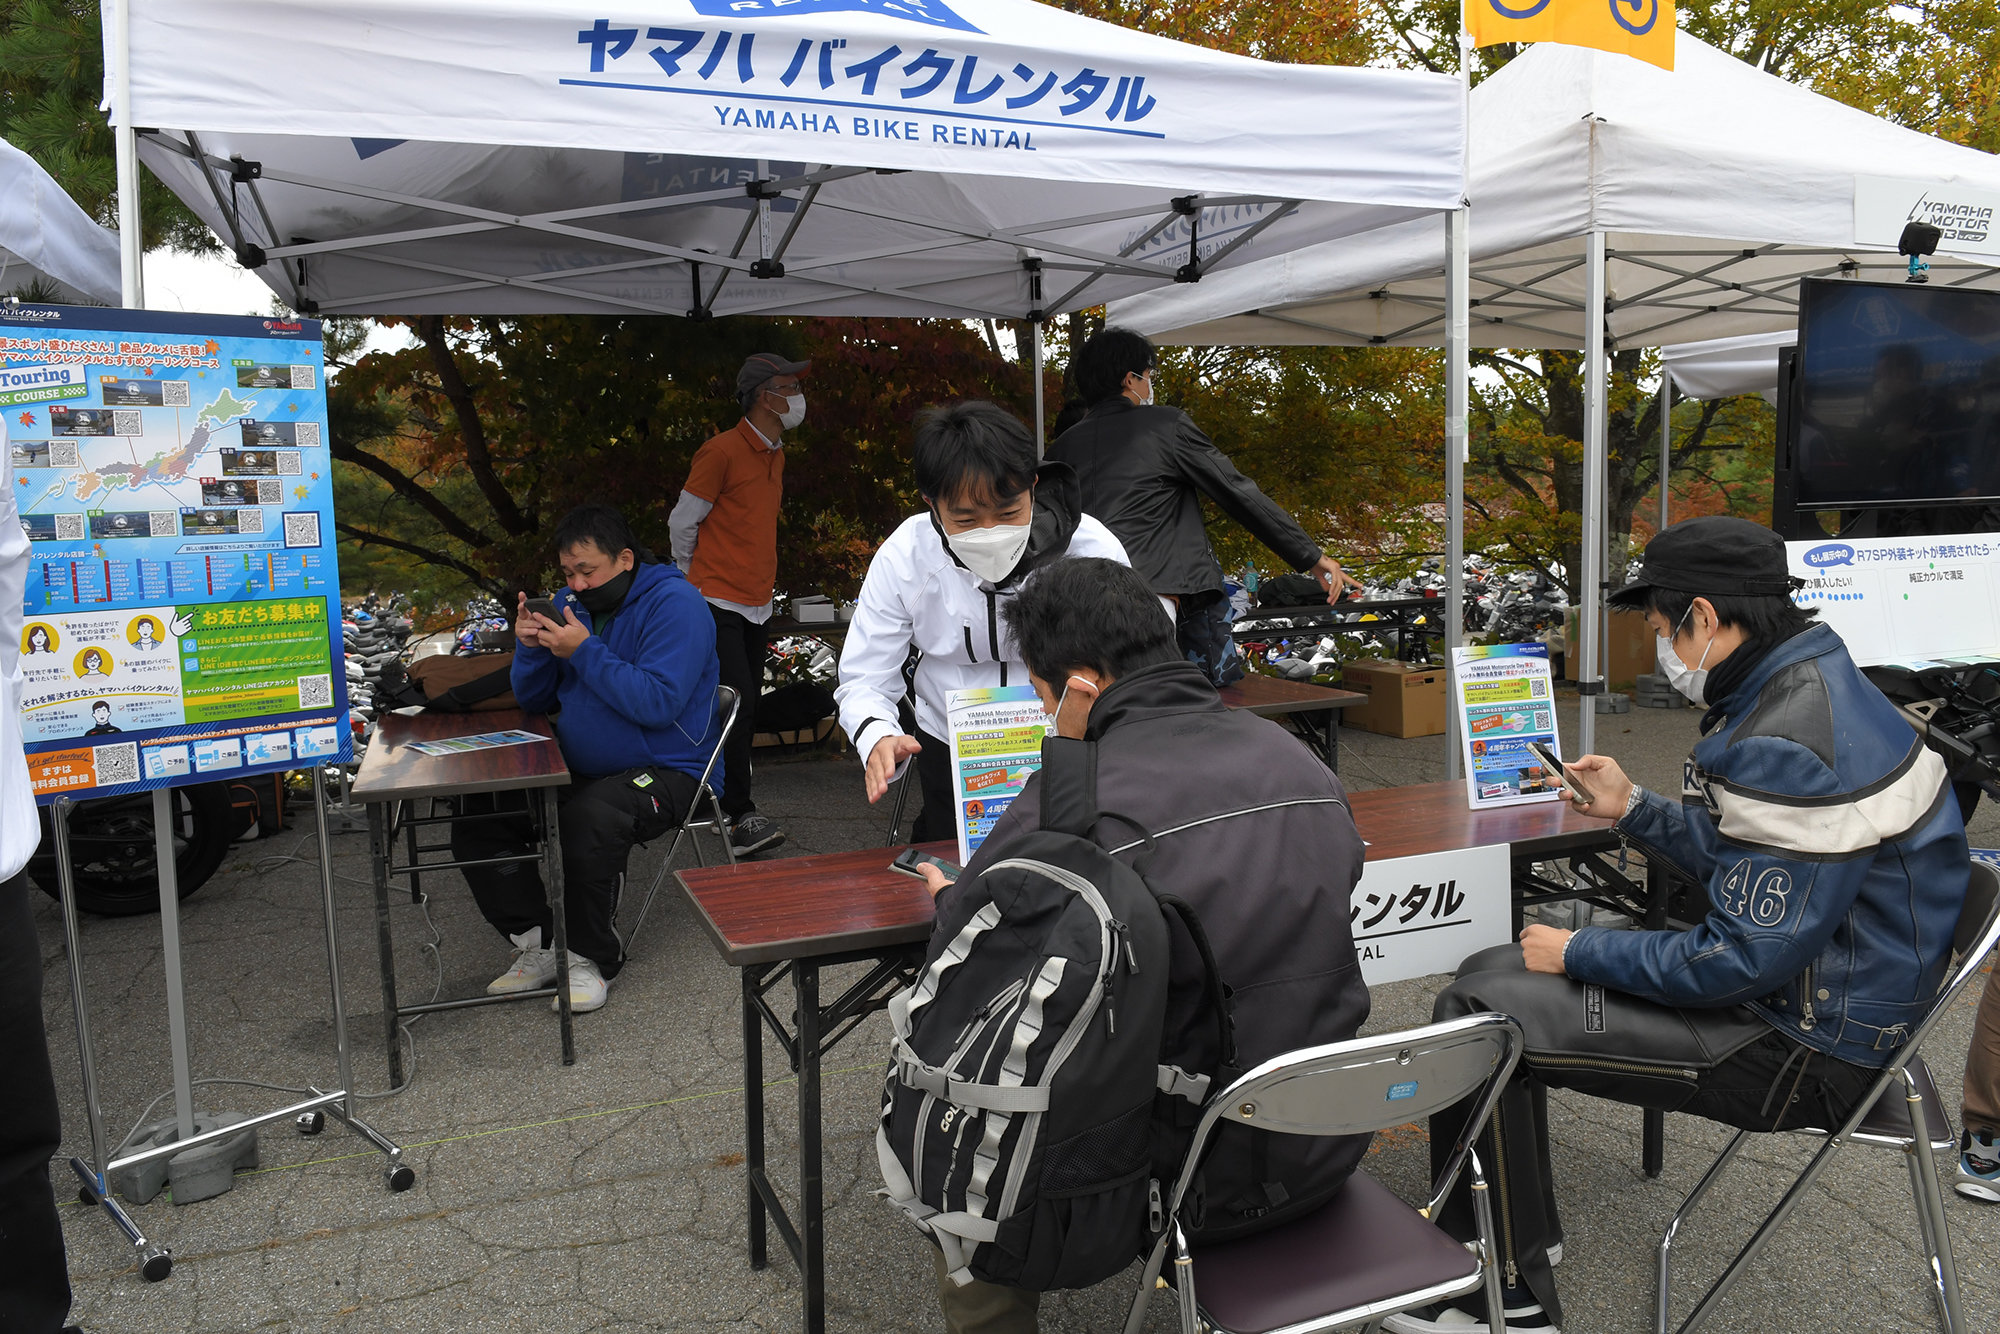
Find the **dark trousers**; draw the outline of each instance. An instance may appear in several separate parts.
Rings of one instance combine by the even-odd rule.
[[[27,877],[22,873],[0,884],[0,1070],[6,1071],[7,1093],[0,1101],[0,1330],[7,1334],[52,1334],[63,1327],[71,1302],[63,1235],[50,1180],[50,1159],[60,1148],[59,1111],[44,1026],[40,945],[31,910]]]
[[[654,767],[594,778],[579,775],[558,795],[558,825],[564,874],[565,916],[570,951],[596,962],[607,979],[615,976],[623,961],[623,947],[614,927],[619,886],[632,846],[647,842],[680,823],[693,799],[697,780],[676,770]],[[540,927],[543,948],[553,945],[553,922],[540,869],[530,861],[463,869],[482,916],[504,935],[515,936]],[[487,817],[458,820],[452,827],[453,859],[462,861],[526,853],[534,848],[534,832],[525,816],[528,800],[523,792],[459,797],[461,815]],[[490,814],[519,811],[521,818]]]
[[[1245,664],[1230,632],[1229,599],[1220,590],[1179,595],[1176,601],[1176,631],[1178,644],[1185,658],[1202,668],[1212,684],[1220,688],[1243,678],[1246,673]]]
[[[953,840],[957,837],[956,802],[952,781],[949,743],[918,728],[913,733],[922,748],[912,762],[922,801],[921,811],[910,828],[909,840],[914,843]]]
[[[724,771],[720,794],[723,811],[733,822],[755,809],[751,793],[752,744],[756,730],[755,717],[764,682],[767,654],[767,642],[762,624],[753,623],[739,613],[709,605],[715,622],[720,685],[735,689],[739,697],[737,720],[725,743],[723,754]]]
[[[1491,1010],[1513,1016],[1523,1028],[1526,1051],[1477,1147],[1495,1202],[1502,1255],[1558,1324],[1564,1324],[1545,1248],[1563,1238],[1549,1162],[1546,1089],[1564,1088],[1647,1109],[1686,1112],[1740,1128],[1768,1131],[1805,1125],[1833,1126],[1845,1117],[1880,1073],[1813,1052],[1741,1006],[1709,1010],[1675,1009],[1563,977],[1527,972],[1518,944],[1474,953],[1433,1005],[1435,1021]],[[1440,1227],[1466,1242],[1477,1237],[1468,1175],[1462,1175],[1440,1214]],[[1472,1109],[1462,1104],[1431,1117],[1430,1140],[1434,1173],[1449,1155]]]

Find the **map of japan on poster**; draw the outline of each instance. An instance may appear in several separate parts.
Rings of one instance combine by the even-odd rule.
[[[31,543],[22,641],[23,727],[37,799],[107,795],[277,771],[353,757],[343,665],[321,336],[318,321],[24,305],[0,308],[0,400],[16,506]]]

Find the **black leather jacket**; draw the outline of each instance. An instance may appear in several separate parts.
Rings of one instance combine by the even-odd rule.
[[[1138,836],[1122,820],[1104,819],[1095,838],[1137,865],[1157,892],[1176,895],[1193,906],[1212,945],[1222,979],[1231,992],[1240,1071],[1295,1048],[1353,1038],[1369,1012],[1369,993],[1359,971],[1350,925],[1350,893],[1361,873],[1364,850],[1339,781],[1293,737],[1268,720],[1226,708],[1197,666],[1183,661],[1142,668],[1115,681],[1091,710],[1087,735],[1098,743],[1098,808],[1132,820],[1154,835],[1156,852],[1124,847]],[[1273,1134],[1224,1124],[1196,1185],[1195,1230],[1208,1239],[1269,1226],[1329,1199],[1366,1152],[1370,1135],[1330,1139]],[[1203,1000],[1203,968],[1185,929],[1175,922],[1164,1060],[1191,1071],[1213,1071],[1217,1060],[1214,1021]],[[1000,854],[1013,835],[1039,827],[1039,780],[1032,778],[971,862],[974,872]]]
[[[1131,562],[1159,595],[1176,596],[1222,590],[1221,571],[1205,530],[1198,495],[1205,495],[1295,570],[1309,569],[1323,553],[1297,522],[1236,468],[1180,409],[1162,406],[1136,406],[1119,396],[1098,404],[1048,448],[1047,458],[1069,464],[1081,478],[1084,512],[1102,521],[1124,545]]]

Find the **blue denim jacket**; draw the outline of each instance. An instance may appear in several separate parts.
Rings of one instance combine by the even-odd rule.
[[[1703,735],[1686,763],[1679,804],[1648,791],[1616,827],[1622,836],[1706,885],[1713,909],[1689,932],[1583,929],[1569,942],[1564,962],[1568,975],[1669,1005],[1696,1008],[1743,1004],[1813,1049],[1858,1065],[1881,1067],[1909,1036],[1940,986],[1967,886],[1969,858],[1962,822],[1941,761],[1878,690],[1861,675],[1835,632],[1820,624],[1782,643],[1702,719]]]

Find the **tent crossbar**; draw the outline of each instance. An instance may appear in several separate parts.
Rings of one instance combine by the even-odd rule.
[[[293,299],[290,304],[295,311],[300,310],[305,301],[306,262],[303,257],[288,261],[282,257],[277,257],[282,272],[286,273],[292,287]],[[264,200],[257,180],[253,179],[247,183],[247,190],[263,224],[265,233],[275,248],[279,239],[277,226]],[[267,257],[273,257],[267,250]]]
[[[475,291],[497,288],[516,288],[652,314],[675,314],[680,312],[664,305],[611,295],[581,291],[537,278],[492,274],[441,263],[385,254],[374,256],[380,262],[466,280],[474,285],[463,290]],[[361,302],[371,303],[388,299],[380,296],[357,299]]]
[[[1709,290],[1753,292],[1766,295],[1764,284],[1788,281],[1782,277],[1763,278],[1746,281],[1729,280],[1716,276],[1734,265],[1764,255],[1738,255],[1704,268],[1686,270],[1646,255],[1630,255],[1620,252],[1615,257],[1618,262],[1671,275],[1671,280],[1633,294],[1619,297],[1614,305],[1622,306],[1649,302],[1687,284],[1694,284],[1698,292],[1704,284]],[[1693,293],[1677,293],[1678,299],[1687,299]]]
[[[1220,265],[1229,255],[1275,224],[1296,212],[1302,201],[1298,200],[1283,200],[1278,209],[1242,232],[1205,261],[1195,261],[1200,271],[1205,273]],[[1211,205],[1203,201],[1203,208]]]
[[[867,289],[908,300],[934,309],[935,315],[910,317],[1014,319],[1020,316],[1006,309],[971,306],[958,299],[941,301],[921,295],[922,289],[933,286],[1015,275],[1019,272],[1019,263],[1011,262],[983,270],[957,273],[896,288]],[[732,315],[757,314],[772,310],[789,312],[843,299],[844,293],[832,292],[822,297],[801,298],[795,293],[780,301],[756,305],[733,307],[728,313]],[[815,279],[809,281],[816,285],[826,285]]]
[[[1476,287],[1480,285],[1550,303],[1561,309],[1581,314],[1584,309],[1584,302],[1542,289],[1542,285],[1582,267],[1581,261],[1572,261],[1517,281],[1498,276],[1494,267],[1516,267],[1511,265],[1490,267],[1481,266],[1471,269],[1470,280]],[[1486,303],[1484,296],[1473,299],[1475,308]]]
[[[1372,336],[1334,324],[1293,315],[1280,310],[1261,308],[1249,313],[1284,323],[1319,332],[1327,333],[1351,339],[1358,345],[1369,344]]]
[[[1118,252],[1118,257],[1123,260],[1142,248],[1173,224],[1182,215],[1176,210],[1171,210]],[[1102,267],[1092,267],[1085,278],[1062,295],[1055,304],[1056,308],[1064,308],[1083,291],[1106,273]]]
[[[1033,251],[1048,251],[1093,263],[1103,263],[1113,270],[1131,276],[1157,282],[1163,276],[1160,269],[1123,263],[1113,257],[1093,253],[1083,248],[1043,239],[1029,239],[1028,235],[1009,228],[994,228],[946,223],[933,219],[909,216],[851,201],[822,203],[821,208],[851,213],[876,220],[896,223],[959,235],[971,240],[988,241]]]
[[[239,255],[245,249],[246,241],[239,209],[234,206],[233,201],[226,199],[214,175],[215,165],[219,164],[227,170],[227,163],[212,164],[210,156],[201,150],[196,132],[188,131],[187,136],[192,151],[190,155],[229,230],[234,249]]]
[[[287,184],[416,208],[427,209],[485,222],[499,229],[511,228],[553,234],[619,249],[634,250],[692,262],[723,263],[747,270],[750,264],[741,260],[727,261],[718,256],[668,244],[542,220],[532,215],[510,215],[470,205],[419,197],[352,183],[343,183],[291,173],[265,169],[265,178]],[[361,248],[374,249],[403,239],[393,232],[361,239]],[[298,250],[287,247],[286,252],[294,255]]]

